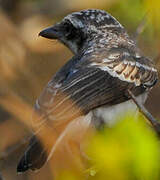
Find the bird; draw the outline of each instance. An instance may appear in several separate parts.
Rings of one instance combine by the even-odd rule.
[[[74,129],[76,134],[81,134],[81,130],[76,132],[76,121],[77,125],[81,123],[86,125],[87,128],[91,124],[98,128],[103,123],[111,127],[115,122],[116,116],[121,113],[123,114],[128,110],[137,110],[136,106],[129,95],[127,90],[130,90],[136,97],[138,101],[144,104],[147,98],[148,93],[156,83],[158,79],[157,70],[154,64],[150,58],[144,56],[138,47],[135,41],[131,39],[124,27],[111,15],[104,10],[94,9],[88,9],[72,13],[66,16],[59,22],[41,31],[38,35],[45,38],[57,40],[69,48],[73,52],[73,57],[53,76],[44,89],[41,95],[36,101],[33,114],[37,113],[39,116],[37,126],[42,127],[38,132],[39,135],[43,130],[42,124],[49,122],[54,126],[49,131],[57,132],[57,136],[47,150],[43,146],[40,141],[37,134],[33,135],[28,146],[17,167],[17,172],[23,172],[29,170],[39,170],[48,161],[53,154],[54,148],[58,140],[65,136],[66,129]],[[58,126],[61,130],[56,130]],[[34,114],[32,119],[34,120]]]

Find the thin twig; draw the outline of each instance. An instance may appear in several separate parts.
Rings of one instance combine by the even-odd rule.
[[[133,38],[136,42],[137,40],[139,35],[144,31],[146,23],[146,13],[144,16],[137,27],[135,33],[133,34]]]
[[[129,89],[128,92],[132,99],[139,109],[140,111],[147,119],[152,125],[158,135],[160,136],[160,124],[152,115],[142,104],[138,102],[138,101],[134,95]]]

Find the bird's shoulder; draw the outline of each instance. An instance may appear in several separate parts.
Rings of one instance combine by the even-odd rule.
[[[135,84],[135,86],[139,86],[142,85],[149,88],[153,86],[156,82],[158,78],[158,73],[153,62],[148,58],[140,54],[137,50],[133,49],[134,50],[124,47],[120,47],[116,48],[112,48],[107,51],[104,50],[94,55],[94,57],[89,61],[91,62],[90,66],[96,67],[104,71],[108,72],[111,76],[119,78],[122,81],[124,81]]]

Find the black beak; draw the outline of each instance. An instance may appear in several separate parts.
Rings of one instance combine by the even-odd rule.
[[[40,36],[50,39],[59,39],[62,35],[61,31],[60,30],[59,25],[55,25],[55,26],[50,27],[43,30],[39,33],[39,37]]]

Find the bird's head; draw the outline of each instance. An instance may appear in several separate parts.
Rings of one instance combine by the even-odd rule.
[[[75,12],[67,16],[60,22],[46,29],[42,30],[39,34],[40,36],[51,39],[57,39],[67,46],[74,54],[76,54],[85,47],[86,43],[88,43],[97,37],[100,36],[107,34],[107,31],[111,29],[123,29],[123,26],[113,17],[106,12],[102,10],[94,9],[90,9],[88,10],[84,10],[79,12]]]

